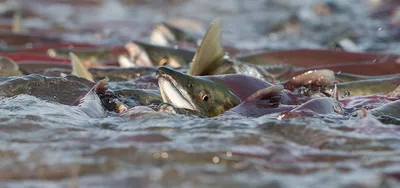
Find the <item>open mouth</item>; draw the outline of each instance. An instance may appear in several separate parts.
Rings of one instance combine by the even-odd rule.
[[[193,103],[190,99],[187,92],[178,84],[176,82],[171,76],[164,74],[157,74],[158,81],[161,94],[164,102],[172,103],[175,107],[179,108],[183,108],[197,111],[197,109]]]

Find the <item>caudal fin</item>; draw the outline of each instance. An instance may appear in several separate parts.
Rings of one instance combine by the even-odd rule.
[[[94,81],[92,74],[90,73],[82,62],[75,54],[71,52],[70,54],[70,58],[72,66],[72,73],[70,74],[81,77],[88,79],[86,80]]]
[[[206,72],[214,69],[218,64],[225,54],[224,50],[221,44],[221,28],[218,18],[212,22],[212,23],[205,35],[202,41],[200,46],[197,50],[190,65],[188,73],[189,74],[197,76],[206,74]]]

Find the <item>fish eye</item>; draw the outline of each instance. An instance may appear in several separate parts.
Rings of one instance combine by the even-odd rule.
[[[200,96],[201,100],[206,102],[210,100],[211,98],[210,94],[207,90],[203,90],[202,92],[201,90]]]

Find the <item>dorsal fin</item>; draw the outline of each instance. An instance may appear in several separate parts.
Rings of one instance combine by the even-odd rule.
[[[82,62],[74,53],[70,52],[70,58],[72,66],[72,73],[70,74],[81,77],[88,79],[86,80],[94,81],[92,74],[90,73]]]
[[[99,118],[104,117],[106,112],[105,111],[98,95],[96,94],[99,92],[105,92],[108,88],[108,78],[107,78],[100,81],[82,98],[79,103],[78,108],[87,115],[92,118]]]
[[[19,32],[23,31],[22,21],[23,11],[22,9],[16,9],[13,16],[12,21],[12,32]]]
[[[281,96],[282,96],[281,92],[283,91],[283,86],[281,85],[274,85],[260,90],[248,97],[244,102],[257,101],[259,102],[262,101],[262,104],[266,104],[272,106],[278,106],[281,100]]]
[[[12,59],[5,57],[0,57],[0,77],[3,76],[20,76],[21,74],[18,64],[13,61]]]
[[[194,56],[188,72],[188,74],[194,75],[196,76],[203,75],[206,71],[211,70],[219,63],[220,59],[222,59],[225,54],[224,50],[221,44],[221,27],[218,19],[215,19],[211,24],[202,41],[200,46],[197,50]]]

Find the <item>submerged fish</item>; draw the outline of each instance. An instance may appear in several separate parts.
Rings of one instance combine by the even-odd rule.
[[[34,74],[30,75],[15,77],[0,77],[0,96],[5,97],[12,97],[17,95],[24,94],[31,95],[47,101],[51,101],[69,105],[75,104],[77,100],[87,93],[90,88],[94,85],[94,83],[82,78],[70,75],[63,77],[48,77],[40,75]]]
[[[392,77],[394,78],[376,79],[364,80],[360,81],[350,82],[337,84],[337,88],[340,96],[343,98],[343,97],[354,96],[360,96],[367,95],[380,94],[385,95],[394,90],[400,85],[400,77]],[[333,86],[332,86],[325,88],[327,89],[326,93],[331,93]]]

